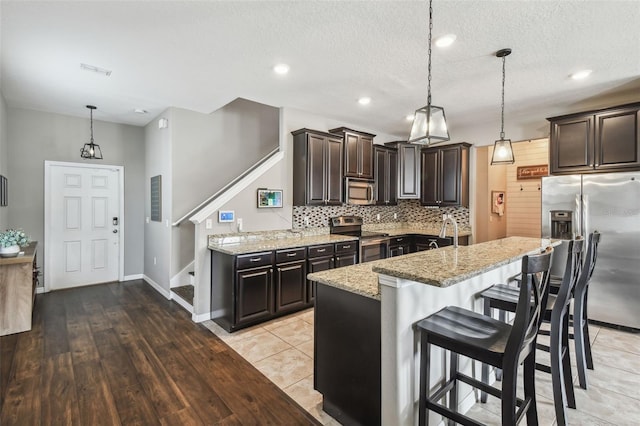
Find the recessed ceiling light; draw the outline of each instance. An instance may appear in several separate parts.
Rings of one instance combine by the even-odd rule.
[[[95,66],[82,63],[81,62],[80,67],[80,68],[86,71],[89,71],[105,75],[106,76],[110,76],[112,72],[113,71],[109,70]]]
[[[371,98],[367,97],[360,97],[362,98],[358,99],[358,103],[362,105],[366,105],[370,104],[371,100]]]
[[[135,113],[140,114],[147,114],[148,112],[148,111],[143,109],[137,108],[135,108],[134,111]]]
[[[413,121],[415,117],[414,114],[410,114],[405,117],[406,121]]]
[[[442,48],[450,46],[456,39],[456,35],[454,34],[446,34],[435,39],[435,45]]]
[[[575,80],[578,80],[583,79],[589,76],[592,72],[592,70],[584,69],[586,70],[581,70],[571,74],[570,77]]]
[[[288,73],[290,69],[289,65],[285,64],[276,64],[273,69],[275,73],[282,75],[284,75]]]

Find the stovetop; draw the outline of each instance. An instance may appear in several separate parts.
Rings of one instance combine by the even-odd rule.
[[[362,239],[367,239],[385,237],[389,234],[379,232],[367,231],[362,231],[363,218],[356,216],[338,216],[330,219],[330,233],[334,234],[352,236],[356,236]]]

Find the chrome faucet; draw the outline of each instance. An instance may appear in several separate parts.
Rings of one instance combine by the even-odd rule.
[[[446,228],[448,223],[452,224],[454,232],[453,240],[453,244],[454,248],[458,248],[458,226],[456,221],[451,214],[443,214],[443,222],[439,237],[444,239],[446,236]]]

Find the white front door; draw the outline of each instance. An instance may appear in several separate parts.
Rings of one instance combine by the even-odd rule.
[[[46,234],[45,282],[47,289],[53,290],[119,280],[120,263],[120,232],[122,220],[120,216],[121,208],[120,204],[121,168],[78,164],[77,166],[66,163],[59,165],[54,163],[45,165],[49,172],[44,174],[49,191],[46,195]]]

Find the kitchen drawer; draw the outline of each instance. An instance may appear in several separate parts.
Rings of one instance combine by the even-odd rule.
[[[237,256],[236,265],[238,270],[270,265],[273,263],[273,252],[269,251],[267,252],[261,252],[244,255]]]
[[[306,258],[306,247],[291,249],[283,250],[276,250],[276,262],[277,264],[294,261],[303,260]]]
[[[357,251],[358,245],[358,243],[355,239],[354,241],[350,241],[341,243],[336,243],[335,246],[335,252],[339,254],[340,253],[346,253],[353,252]]]
[[[308,247],[308,258],[322,257],[329,256],[333,256],[334,252],[334,244],[326,244],[313,246]]]
[[[389,240],[389,244],[390,246],[394,246],[408,244],[410,243],[411,238],[407,236],[399,236],[395,237],[390,237]]]

